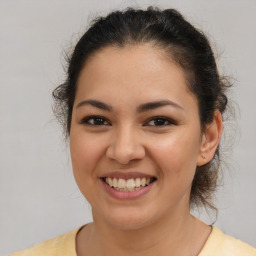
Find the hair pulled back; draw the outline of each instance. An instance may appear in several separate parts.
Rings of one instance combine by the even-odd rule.
[[[179,64],[183,69],[188,82],[188,88],[196,97],[198,101],[200,119],[202,130],[204,130],[205,126],[213,121],[215,111],[218,110],[223,115],[227,105],[227,98],[225,95],[225,90],[229,85],[227,81],[221,78],[218,72],[213,52],[205,35],[200,31],[187,22],[179,12],[173,9],[169,9],[161,10],[155,7],[150,7],[146,10],[129,8],[124,11],[115,11],[104,17],[100,17],[93,20],[90,27],[84,35],[79,40],[68,62],[67,77],[65,82],[59,86],[53,91],[53,95],[55,102],[55,113],[58,120],[62,123],[67,137],[70,131],[72,112],[76,91],[77,80],[82,69],[86,61],[95,53],[106,46],[123,47],[127,45],[133,45],[147,43],[151,43],[152,46],[163,50],[167,57]],[[197,167],[191,190],[190,206],[202,206],[216,209],[212,201],[213,195],[217,185],[219,165],[220,162],[218,146],[214,157],[210,162],[202,166]]]

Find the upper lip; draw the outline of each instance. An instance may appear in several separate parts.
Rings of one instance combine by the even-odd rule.
[[[117,171],[113,171],[115,172],[111,172],[105,173],[99,177],[102,178],[108,177],[111,178],[119,178],[127,180],[129,179],[144,178],[150,178],[154,177],[155,178],[153,175],[137,172],[127,172]]]

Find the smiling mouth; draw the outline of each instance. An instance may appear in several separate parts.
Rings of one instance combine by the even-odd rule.
[[[124,191],[129,192],[139,190],[149,185],[155,181],[156,181],[156,178],[152,177],[153,178],[137,178],[133,179],[133,178],[125,180],[126,179],[118,178],[102,177],[101,179],[109,186],[114,189],[118,191]]]

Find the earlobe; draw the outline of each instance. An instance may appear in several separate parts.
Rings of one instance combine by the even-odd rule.
[[[204,133],[202,137],[202,140],[200,149],[198,155],[197,165],[200,166],[205,164],[212,160],[221,138],[223,127],[222,118],[221,114],[218,110],[216,111],[215,112],[213,122],[207,125]]]

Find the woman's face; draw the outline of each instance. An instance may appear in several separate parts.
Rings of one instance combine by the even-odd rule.
[[[189,201],[191,186],[196,167],[201,157],[202,138],[197,100],[187,87],[187,83],[183,71],[175,62],[165,59],[163,53],[147,44],[138,46],[127,46],[123,48],[107,47],[99,51],[89,59],[82,70],[78,80],[78,86],[73,109],[70,136],[70,146],[74,175],[79,188],[92,207],[94,218],[122,229],[134,229],[139,228],[174,214],[185,214],[189,212]]]

